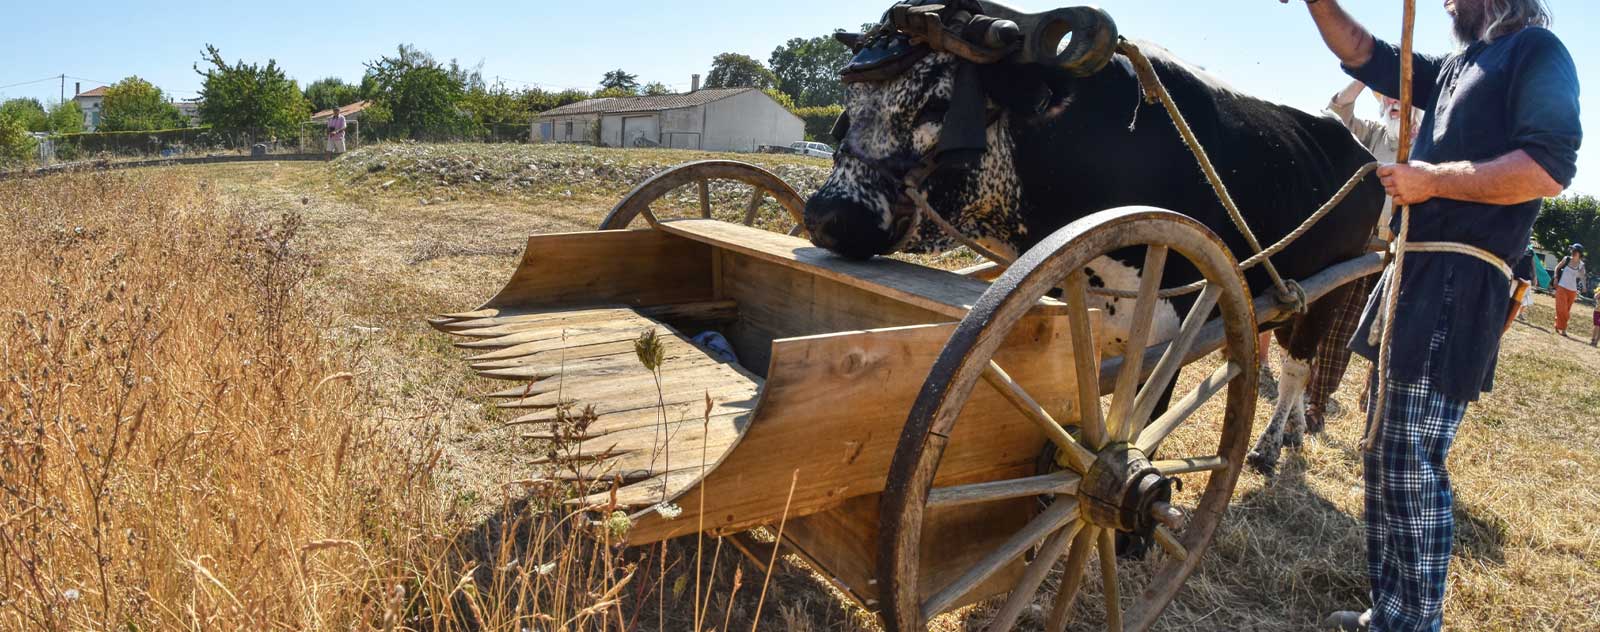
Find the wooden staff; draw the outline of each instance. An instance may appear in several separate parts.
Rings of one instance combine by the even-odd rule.
[[[1391,371],[1391,348],[1395,316],[1400,290],[1409,229],[1410,205],[1401,206],[1400,226],[1394,245],[1393,269],[1385,289],[1382,335],[1379,351],[1378,384],[1371,421],[1368,425],[1368,432],[1362,443],[1363,450],[1375,450],[1386,408],[1386,402]],[[1414,59],[1415,0],[1402,0],[1404,8],[1400,57],[1400,83],[1401,129],[1396,164],[1408,163],[1412,146],[1412,130],[1415,123],[1412,118]]]

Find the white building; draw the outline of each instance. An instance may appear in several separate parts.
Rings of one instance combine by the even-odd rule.
[[[86,92],[77,92],[73,98],[79,107],[84,117],[84,130],[88,132],[96,131],[101,119],[101,106],[108,87],[102,86]]]
[[[77,92],[73,99],[78,105],[84,117],[84,129],[87,133],[96,131],[101,120],[103,101],[108,88],[102,85],[85,92]],[[199,103],[195,101],[171,101],[171,103],[187,121],[189,126],[198,126],[201,121],[199,111]]]
[[[540,113],[534,138],[538,141],[564,143],[590,143],[611,147],[664,147],[713,151],[752,152],[763,146],[785,146],[804,139],[804,122],[762,91],[754,88],[700,89],[686,94],[593,99],[567,105]]]

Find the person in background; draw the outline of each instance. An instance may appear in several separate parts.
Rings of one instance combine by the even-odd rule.
[[[1548,27],[1552,20],[1543,0],[1447,0],[1442,8],[1450,16],[1458,48],[1448,55],[1411,54],[1415,72],[1409,81],[1415,104],[1427,112],[1410,163],[1384,164],[1376,173],[1397,207],[1409,206],[1409,244],[1449,243],[1458,251],[1415,251],[1406,256],[1402,275],[1391,265],[1378,282],[1374,297],[1384,297],[1393,286],[1398,300],[1391,311],[1387,301],[1369,300],[1351,346],[1370,361],[1384,354],[1393,359],[1385,374],[1377,374],[1368,421],[1373,443],[1363,452],[1366,565],[1372,602],[1369,610],[1333,612],[1324,625],[1341,631],[1434,632],[1441,630],[1455,532],[1454,493],[1448,470],[1448,454],[1469,404],[1491,389],[1504,325],[1509,312],[1512,281],[1502,269],[1523,254],[1544,199],[1561,194],[1575,177],[1582,136],[1578,75],[1572,55]],[[1402,67],[1401,48],[1377,38],[1344,10],[1342,0],[1305,0],[1305,5],[1325,44],[1348,74],[1380,92],[1400,95]],[[1386,350],[1378,349],[1385,328],[1394,335]],[[1456,627],[1474,628],[1472,621],[1460,621]],[[1386,323],[1374,330],[1381,313]]]
[[[1556,304],[1555,331],[1564,337],[1568,336],[1567,331],[1572,307],[1587,280],[1586,267],[1583,261],[1585,250],[1583,245],[1574,243],[1569,249],[1569,255],[1560,261],[1553,272]]]
[[[1597,309],[1593,310],[1592,319],[1592,326],[1593,326],[1590,343],[1591,347],[1595,347],[1600,346],[1600,305],[1597,305]]]
[[[347,120],[339,107],[335,107],[333,115],[327,122],[328,134],[325,149],[328,159],[346,151],[345,133],[347,125]]]
[[[1527,310],[1533,305],[1534,289],[1537,285],[1537,277],[1536,260],[1539,258],[1531,244],[1523,256],[1514,267],[1514,275],[1517,280],[1528,284],[1528,288],[1523,294],[1521,304],[1516,317],[1517,321],[1526,323]]]
[[[1351,357],[1348,341],[1353,337],[1363,309],[1378,275],[1370,275],[1351,283],[1351,288],[1338,309],[1327,334],[1320,343],[1312,363],[1306,396],[1306,430],[1312,434],[1320,434],[1325,430],[1327,417],[1338,415],[1337,402],[1331,398],[1342,382]],[[1360,94],[1368,88],[1359,81],[1354,81],[1333,97],[1327,108],[1327,114],[1340,120],[1373,155],[1378,162],[1393,163],[1397,157],[1400,139],[1401,103],[1397,100],[1374,91],[1373,95],[1378,101],[1381,120],[1375,121],[1358,118],[1355,114],[1355,106]],[[1392,201],[1386,200],[1378,225],[1376,236],[1387,241],[1392,238],[1389,228],[1393,208]],[[1414,120],[1420,121],[1422,113],[1413,108]],[[1414,126],[1412,134],[1415,140],[1417,130]]]

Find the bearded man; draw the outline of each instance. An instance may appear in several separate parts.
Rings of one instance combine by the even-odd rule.
[[[1411,205],[1409,241],[1418,244],[1451,244],[1456,253],[1419,248],[1408,255],[1402,279],[1395,280],[1390,266],[1369,301],[1351,345],[1356,353],[1377,359],[1373,333],[1388,285],[1398,282],[1399,296],[1393,323],[1392,364],[1387,380],[1383,419],[1368,418],[1380,431],[1365,459],[1365,520],[1372,608],[1363,613],[1337,612],[1327,622],[1333,629],[1405,632],[1440,630],[1453,535],[1453,498],[1445,459],[1468,403],[1489,389],[1512,290],[1508,263],[1523,253],[1544,197],[1559,195],[1572,181],[1581,136],[1576,70],[1570,54],[1548,27],[1551,16],[1541,0],[1445,0],[1461,49],[1447,56],[1414,55],[1414,104],[1425,111],[1411,163],[1385,165],[1377,172],[1396,206]],[[1400,94],[1400,51],[1375,37],[1333,0],[1305,0],[1323,39],[1348,74],[1382,94]]]

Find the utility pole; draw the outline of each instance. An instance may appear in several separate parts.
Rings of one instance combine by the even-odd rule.
[[[64,73],[60,75],[60,102],[64,102],[64,81],[65,77]]]

